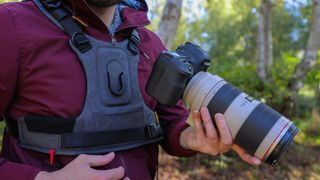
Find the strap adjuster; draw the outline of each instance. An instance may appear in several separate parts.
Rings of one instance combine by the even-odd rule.
[[[81,32],[77,32],[72,35],[72,42],[77,49],[82,53],[84,53],[90,50],[92,47],[90,43],[90,41],[86,35],[85,37],[85,34]]]
[[[138,46],[133,43],[129,42],[128,45],[128,50],[134,55],[135,55],[139,54],[139,50]]]
[[[146,126],[146,130],[149,137],[153,138],[158,136],[157,129],[157,128],[155,124],[150,124]]]
[[[53,0],[43,0],[42,3],[45,8],[50,10],[54,10],[58,8],[62,5],[62,2],[61,1]]]

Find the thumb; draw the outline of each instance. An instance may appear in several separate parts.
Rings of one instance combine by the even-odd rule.
[[[86,158],[86,162],[92,167],[105,165],[111,162],[115,157],[115,153],[111,152],[113,153],[110,153],[106,155],[87,155],[88,157]]]

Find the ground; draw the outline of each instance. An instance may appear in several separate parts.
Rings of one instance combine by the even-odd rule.
[[[167,155],[162,151],[160,156],[159,171],[159,180],[183,180],[181,179],[204,180],[214,179],[221,180],[228,180],[233,179],[242,180],[258,180],[262,179],[271,180],[279,179],[284,180],[288,179],[289,180],[320,180],[320,146],[308,146],[301,144],[294,143],[282,157],[279,162],[274,168],[264,164],[258,167],[248,165],[240,160],[235,153],[231,152],[221,156],[215,157],[204,155],[198,155],[195,157],[187,159],[185,158],[181,158],[171,157]]]

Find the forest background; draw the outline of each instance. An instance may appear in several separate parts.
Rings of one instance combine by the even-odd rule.
[[[174,50],[178,45],[188,41],[197,43],[209,53],[213,62],[209,70],[210,73],[217,74],[257,99],[269,105],[294,121],[300,130],[289,150],[285,153],[277,166],[273,168],[266,165],[255,167],[248,165],[240,160],[233,151],[216,157],[199,154],[192,158],[185,158],[171,157],[162,152],[160,153],[159,172],[159,179],[301,179],[320,180],[320,62],[319,58],[320,32],[320,0],[146,0],[149,6],[149,17],[152,23],[147,27],[153,31],[157,32],[168,49]],[[0,3],[11,2],[4,0],[0,0]],[[3,122],[0,127],[3,131]]]

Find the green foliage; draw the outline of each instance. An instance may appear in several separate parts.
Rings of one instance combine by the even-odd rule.
[[[11,2],[15,2],[19,0],[0,0],[0,3]]]
[[[277,109],[282,105],[285,98],[289,96],[287,89],[288,82],[292,75],[296,66],[301,60],[306,45],[309,32],[309,23],[311,16],[311,1],[297,2],[289,1],[274,1],[272,13],[273,49],[274,62],[271,73],[271,82],[265,84],[260,81],[256,75],[257,49],[257,28],[258,24],[257,15],[259,8],[260,1],[256,0],[248,0],[244,1],[230,0],[223,1],[215,0],[207,0],[202,7],[203,14],[199,16],[195,13],[197,8],[193,6],[187,1],[176,39],[176,46],[186,41],[191,41],[199,43],[203,48],[207,50],[212,58],[213,62],[209,72],[220,75],[228,81],[237,86],[252,96],[268,104]],[[306,87],[312,91],[319,87],[320,67],[319,65],[311,71],[304,82]],[[314,96],[310,97],[305,97],[305,88],[302,88],[298,98],[301,100],[303,111],[310,111],[315,104]],[[301,107],[297,107],[295,115],[307,114],[309,113],[301,113]],[[190,17],[185,13],[191,13]]]

